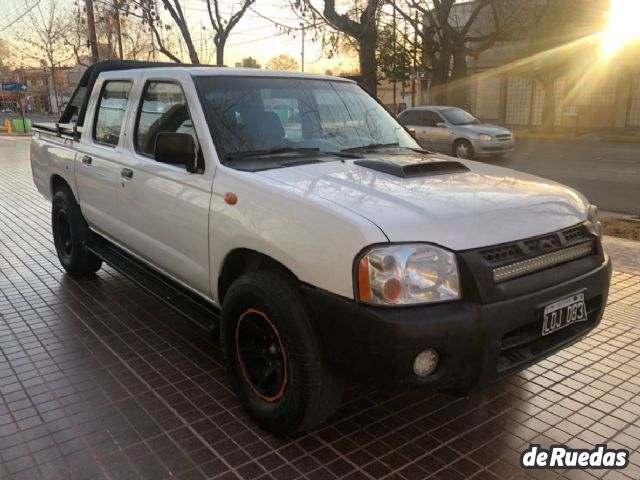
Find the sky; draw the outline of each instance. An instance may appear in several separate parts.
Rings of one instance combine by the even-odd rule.
[[[231,66],[248,56],[255,58],[264,66],[272,58],[283,53],[291,56],[301,63],[301,36],[298,31],[296,38],[284,34],[269,19],[296,28],[300,22],[292,11],[287,0],[258,0],[252,9],[248,10],[232,32],[225,51],[225,63]],[[310,36],[308,33],[305,45],[305,72],[323,73],[327,70],[331,70],[335,73],[357,70],[357,58],[344,56],[339,58],[329,59],[323,56],[320,46],[309,40]],[[205,2],[201,0],[182,0],[196,47],[205,51],[214,52],[212,46],[207,50],[203,42],[213,42],[201,35],[202,25],[210,26]],[[0,0],[0,37],[10,38],[11,34],[11,25],[17,25],[21,22],[20,17],[29,6],[33,6],[38,0]],[[224,14],[239,6],[239,0],[222,0],[221,9]],[[74,0],[56,0],[72,6]],[[47,5],[47,1],[42,0],[42,5]],[[208,61],[214,61],[213,57]]]

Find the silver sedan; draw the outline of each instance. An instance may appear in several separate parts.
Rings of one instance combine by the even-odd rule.
[[[463,158],[471,158],[485,156],[500,156],[514,149],[515,142],[512,131],[496,125],[482,123],[472,115],[460,108],[444,106],[428,106],[426,107],[413,107],[405,110],[399,114],[398,118],[401,123],[414,132],[416,139],[424,148]]]

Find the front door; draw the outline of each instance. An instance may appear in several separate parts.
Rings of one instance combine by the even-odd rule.
[[[118,232],[119,226],[116,193],[116,183],[119,177],[119,161],[122,154],[122,133],[132,81],[127,80],[110,80],[94,86],[102,92],[94,104],[88,107],[92,121],[88,122],[90,130],[83,133],[75,170],[76,184],[83,216],[92,227],[102,232]]]
[[[443,125],[444,121],[436,111],[426,110],[422,112],[423,134],[425,139],[425,143],[429,149],[449,154],[451,151],[451,142],[453,137],[451,129]]]
[[[156,137],[160,132],[176,132],[192,134],[198,146],[197,137],[182,86],[177,82],[147,80],[141,92],[141,100],[133,116],[129,151],[122,159],[122,166],[117,185],[120,216],[128,231],[120,240],[123,245],[164,272],[193,288],[203,295],[210,297],[209,260],[209,205],[211,197],[212,171],[207,172],[200,153],[199,169],[192,173],[182,166],[157,162],[154,158]]]

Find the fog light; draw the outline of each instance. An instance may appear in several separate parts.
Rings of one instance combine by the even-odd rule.
[[[436,350],[429,348],[417,355],[414,361],[413,368],[415,374],[420,377],[425,377],[429,375],[434,372],[438,364],[438,355]]]

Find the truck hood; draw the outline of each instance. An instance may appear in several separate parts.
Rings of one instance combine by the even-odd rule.
[[[263,171],[256,173],[281,184],[288,189],[294,188],[303,196],[317,196],[356,213],[376,224],[392,242],[423,241],[434,243],[456,250],[461,250],[503,243],[548,233],[571,226],[586,220],[587,201],[581,194],[563,185],[531,175],[474,161],[459,161],[470,170],[459,173],[435,174],[413,178],[403,178],[355,164],[353,160],[323,162]],[[440,155],[387,155],[367,155],[367,160],[407,163],[431,160],[460,160]]]

